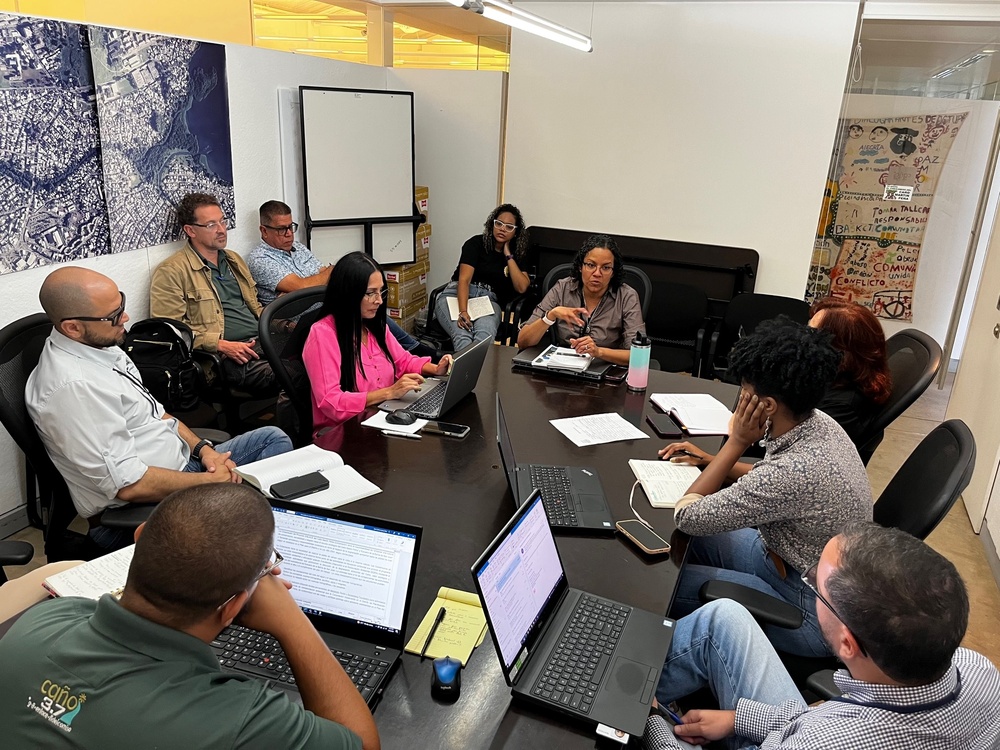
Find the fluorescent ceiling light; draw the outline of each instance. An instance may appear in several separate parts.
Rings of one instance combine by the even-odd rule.
[[[448,0],[454,5],[480,14],[485,17],[588,53],[593,50],[591,38],[517,7],[503,0]]]

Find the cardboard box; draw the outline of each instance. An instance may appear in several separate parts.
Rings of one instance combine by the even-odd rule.
[[[387,307],[387,316],[394,321],[401,324],[409,319],[415,319],[416,315],[427,303],[427,297],[425,292],[422,298],[418,298],[400,308]]]
[[[428,223],[425,223],[418,226],[415,235],[415,246],[419,256],[420,250],[429,251],[431,232],[432,234],[432,225]]]
[[[394,320],[403,330],[412,335],[416,334],[417,316],[413,316],[404,320]]]
[[[387,283],[387,306],[391,308],[400,308],[405,307],[419,298],[427,299],[427,274],[422,275],[399,282],[393,282]]]
[[[415,263],[389,266],[385,266],[385,274],[387,283],[400,283],[417,278],[428,273],[430,269],[429,258]]]
[[[418,211],[425,216],[428,216],[429,194],[429,188],[425,186],[415,186],[414,193],[414,200],[417,206]]]

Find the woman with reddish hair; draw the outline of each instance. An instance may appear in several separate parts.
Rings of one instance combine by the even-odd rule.
[[[829,331],[833,336],[833,345],[843,356],[836,379],[817,408],[836,420],[856,444],[864,435],[878,411],[891,395],[892,383],[888,363],[885,337],[877,318],[869,309],[859,304],[830,297],[814,302],[811,308],[809,326]]]

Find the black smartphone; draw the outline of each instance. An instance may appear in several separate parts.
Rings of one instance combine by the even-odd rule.
[[[634,544],[647,554],[664,554],[670,552],[670,544],[644,523],[636,519],[619,520],[616,524],[617,529]]]
[[[683,431],[670,415],[665,413],[650,413],[646,418],[648,422],[659,437],[666,438],[674,438],[683,436]]]
[[[313,472],[273,484],[270,489],[270,494],[276,498],[286,500],[291,500],[329,488],[329,480],[319,472]]]
[[[606,382],[618,384],[624,381],[628,372],[628,367],[617,365],[611,365],[605,372],[603,377]]]
[[[471,429],[468,425],[464,425],[439,421],[430,420],[421,428],[421,432],[432,434],[438,434],[459,439],[465,438],[469,434]]]

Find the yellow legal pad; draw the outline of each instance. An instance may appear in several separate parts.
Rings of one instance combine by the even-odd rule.
[[[482,642],[486,634],[487,627],[485,615],[479,597],[474,593],[441,587],[434,602],[428,611],[414,634],[406,645],[405,650],[410,653],[419,655],[434,622],[441,607],[445,607],[446,613],[425,653],[426,657],[435,658],[447,656],[457,659],[465,666],[474,649]]]

